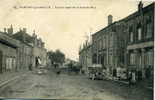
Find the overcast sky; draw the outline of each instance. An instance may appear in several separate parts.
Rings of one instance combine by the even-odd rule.
[[[59,49],[63,52],[65,53],[66,57],[76,60],[78,59],[78,52],[80,44],[82,44],[86,39],[86,35],[90,35],[90,31],[92,33],[91,34],[107,26],[107,17],[109,14],[113,15],[113,21],[116,21],[123,18],[136,11],[137,7],[138,1],[132,0],[1,0],[0,7],[0,29],[2,32],[4,27],[9,27],[11,23],[12,24],[16,32],[20,27],[23,28],[27,28],[27,32],[32,35],[34,28],[35,30],[37,35],[42,38],[42,39],[45,43],[46,48],[49,50],[54,50]],[[68,6],[73,7],[73,6],[77,7],[82,6],[93,7],[95,8],[74,8],[70,9],[62,8],[55,8],[55,6],[60,7],[64,7]],[[52,8],[36,8],[38,9],[30,8],[18,8],[21,7],[24,6],[38,7],[39,6],[46,7],[50,6]],[[145,5],[147,5],[151,2],[145,2]],[[15,9],[14,7],[15,6],[19,9]]]

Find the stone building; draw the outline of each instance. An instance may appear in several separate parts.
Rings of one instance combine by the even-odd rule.
[[[88,69],[88,67],[92,65],[92,46],[90,42],[89,44],[87,40],[86,43],[82,46],[84,47],[80,48],[79,55],[79,62],[82,68],[81,70],[85,72],[87,75]]]
[[[124,28],[124,21],[112,22],[112,15],[109,15],[108,18],[108,26],[104,28],[92,35],[92,42],[93,40],[92,49],[92,59],[93,64],[102,64],[103,69],[107,70],[109,75],[112,75],[113,69],[116,69],[118,67],[124,67],[124,62],[125,64],[124,57],[125,48],[124,37],[125,37],[124,34],[123,30]]]
[[[35,31],[32,36],[33,42],[33,55],[35,58],[35,63],[33,63],[34,67],[35,65],[36,67],[37,59],[40,59],[41,63],[41,65],[46,66],[47,62],[47,50],[45,48],[45,44],[40,37],[39,39],[36,34],[35,35]]]
[[[31,37],[28,33],[27,33],[25,28],[22,29],[24,30],[20,29],[17,33],[13,34],[13,37],[19,40],[20,40],[20,45],[19,56],[20,64],[24,64],[23,68],[25,69],[26,67],[26,70],[31,63],[34,68],[38,66],[37,65],[36,63],[38,62],[39,59],[41,61],[41,65],[46,66],[47,54],[45,53],[47,53],[45,48],[44,45],[44,41],[43,43],[40,37],[38,40],[36,33],[35,35],[35,31]]]
[[[92,35],[93,42],[92,47],[92,61],[93,63],[102,64],[103,68],[104,70],[104,68],[108,71],[109,75],[112,75],[113,69],[117,68],[119,67],[124,68],[129,71],[134,70],[135,70],[137,74],[141,75],[140,79],[145,77],[148,76],[153,76],[153,72],[154,52],[154,24],[154,3],[151,4],[145,7],[144,8],[142,2],[140,2],[138,6],[138,10],[134,13],[128,16],[123,19],[116,22],[112,22],[112,15],[108,15],[108,26],[99,31]]]
[[[10,29],[8,33],[6,30],[6,29],[5,27],[4,32],[0,32],[0,73],[8,71],[17,71],[17,70],[19,66],[18,65],[18,49],[20,45],[20,42],[15,39],[12,38],[11,35],[13,31],[11,28],[11,31]]]
[[[139,78],[137,79],[148,78],[153,77],[154,61],[154,12],[154,3],[151,4],[145,7],[144,8],[142,2],[140,2],[138,6],[138,10],[134,13],[130,15],[124,19],[126,24],[126,39],[127,43],[126,58],[126,64],[129,70],[132,71],[137,71],[139,74]]]
[[[13,37],[14,38],[20,41],[20,47],[18,49],[18,55],[19,61],[18,59],[19,66],[20,64],[19,70],[23,70],[28,69],[28,67],[32,64],[34,64],[32,63],[36,60],[35,59],[33,55],[33,45],[31,43],[32,40],[30,35],[27,33],[25,28],[22,29],[24,30],[20,29],[19,31],[12,35]]]

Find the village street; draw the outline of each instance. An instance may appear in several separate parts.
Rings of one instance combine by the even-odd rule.
[[[55,98],[72,99],[79,98],[77,99],[97,100],[152,100],[153,95],[151,90],[146,89],[136,86],[129,87],[128,85],[108,80],[92,80],[88,79],[85,75],[80,75],[72,74],[70,75],[66,73],[62,73],[59,75],[55,74],[55,72],[51,70],[48,70],[47,74],[43,75],[39,75],[33,72],[31,72],[17,80],[12,81],[6,85],[0,88],[0,97],[11,98]]]

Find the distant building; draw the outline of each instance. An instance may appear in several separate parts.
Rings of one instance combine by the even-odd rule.
[[[88,71],[88,67],[92,66],[92,46],[90,43],[89,44],[87,40],[86,43],[84,43],[82,48],[80,48],[79,55],[79,63],[82,68],[81,70],[85,72],[86,74]]]
[[[33,63],[35,60],[35,58],[33,54],[33,45],[31,44],[32,38],[31,40],[32,37],[27,33],[25,28],[22,30],[21,28],[19,31],[12,35],[13,37],[14,38],[20,41],[20,46],[18,50],[19,66],[20,64],[19,70],[23,69],[22,70],[28,69],[28,68],[32,63],[33,65]]]
[[[45,44],[41,39],[40,37],[38,40],[36,33],[35,35],[35,31],[32,36],[33,42],[33,55],[35,58],[36,61],[38,58],[41,60],[41,65],[46,66],[47,62],[47,50],[45,48]],[[34,66],[36,66],[36,63],[34,63]]]
[[[31,36],[27,33],[25,28],[24,27],[22,31],[21,28],[17,33],[13,34],[13,37],[16,38],[16,39],[21,41],[20,46],[21,47],[19,51],[20,55],[20,63],[25,64],[25,67],[28,68],[28,67],[31,63],[33,67],[38,67],[37,65],[38,61],[40,61],[40,65],[45,66],[46,66],[47,54],[45,53],[47,53],[45,48],[44,46],[44,42],[42,42],[42,40],[37,38],[37,36],[34,32],[33,35],[34,36]]]

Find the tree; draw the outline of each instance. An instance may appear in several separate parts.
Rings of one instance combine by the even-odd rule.
[[[65,54],[63,53],[58,49],[59,50],[54,51],[56,52],[50,51],[47,53],[49,57],[49,59],[50,59],[52,64],[57,63],[61,64],[64,63],[65,59]]]

